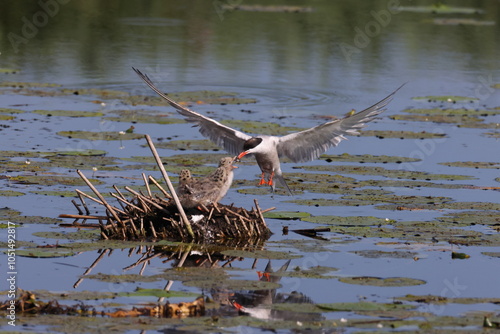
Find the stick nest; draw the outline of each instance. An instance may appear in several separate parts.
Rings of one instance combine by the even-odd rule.
[[[132,199],[127,199],[121,191],[115,186],[116,193],[110,193],[118,202],[120,207],[110,205],[79,170],[78,175],[86,182],[99,198],[95,198],[77,189],[75,190],[81,202],[72,201],[78,211],[77,215],[63,214],[59,217],[76,219],[71,226],[80,227],[100,227],[102,238],[107,239],[132,240],[171,240],[188,242],[213,243],[235,242],[242,239],[247,243],[253,243],[268,239],[271,233],[267,226],[258,203],[254,200],[255,206],[251,210],[220,204],[216,204],[212,206],[190,209],[186,212],[195,238],[190,236],[182,220],[178,209],[170,195],[152,177],[148,178],[143,174],[147,190],[147,195],[125,186],[125,190],[132,194]],[[91,215],[86,202],[86,198],[104,206],[105,215]],[[149,186],[151,182],[160,190],[162,194],[153,194]],[[87,224],[86,220],[98,220],[99,224]]]

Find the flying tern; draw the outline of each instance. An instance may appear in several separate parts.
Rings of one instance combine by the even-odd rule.
[[[148,76],[137,69],[133,68],[136,73],[143,79],[148,86],[166,101],[190,122],[196,123],[199,128],[200,133],[231,154],[236,154],[239,160],[246,155],[253,154],[262,172],[260,184],[269,184],[274,192],[275,188],[274,180],[277,179],[287,190],[290,195],[291,191],[286,183],[282,174],[279,157],[285,156],[294,162],[306,162],[316,159],[331,147],[336,146],[343,140],[347,139],[344,135],[355,135],[379,114],[386,110],[386,106],[391,102],[395,94],[404,84],[380,101],[365,109],[340,119],[333,120],[305,130],[281,136],[258,135],[252,136],[231,128],[181,105],[159,90],[153,83]]]

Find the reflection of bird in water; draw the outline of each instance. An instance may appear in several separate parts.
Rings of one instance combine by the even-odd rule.
[[[288,293],[278,293],[276,289],[265,289],[261,290],[248,291],[247,293],[235,293],[232,299],[232,305],[241,313],[249,315],[255,318],[269,320],[285,320],[308,321],[320,321],[324,319],[320,314],[316,314],[297,312],[293,311],[293,308],[287,311],[283,310],[277,310],[270,307],[274,304],[312,304],[313,302],[310,298],[299,292],[295,291]],[[289,260],[276,271],[271,268],[271,260],[268,263],[263,273],[258,272],[260,281],[264,281],[274,283],[279,283],[282,277],[285,273],[291,261]]]
[[[196,207],[200,205],[208,205],[218,203],[226,194],[232,183],[234,174],[233,170],[238,167],[233,166],[234,158],[227,157],[221,159],[216,170],[210,174],[200,179],[193,179],[189,170],[182,170],[179,178],[178,193],[179,199],[183,207],[187,209]]]
[[[380,101],[368,108],[359,112],[350,114],[343,118],[327,122],[306,130],[286,135],[282,137],[259,135],[253,137],[249,135],[231,128],[216,121],[191,110],[179,104],[161,92],[152,82],[147,75],[134,68],[135,72],[144,80],[147,85],[165,100],[190,122],[197,123],[200,133],[232,154],[237,154],[239,159],[248,154],[253,154],[262,172],[260,184],[269,184],[274,192],[275,185],[272,179],[276,179],[292,194],[282,175],[279,157],[285,156],[294,162],[306,162],[316,159],[331,147],[336,146],[345,139],[345,135],[356,135],[360,129],[364,128],[366,123],[372,121],[378,115],[384,111],[386,106],[392,99],[394,95],[402,86]],[[268,174],[268,181],[264,179]]]

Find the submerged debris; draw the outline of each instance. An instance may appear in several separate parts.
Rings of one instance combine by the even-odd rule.
[[[45,302],[36,299],[36,295],[32,292],[19,289],[18,293],[18,297],[12,304],[10,299],[0,304],[0,311],[6,310],[13,304],[17,312],[24,314],[47,314],[70,315],[93,316],[108,316],[113,318],[126,317],[151,316],[155,317],[168,318],[177,317],[182,318],[190,316],[202,316],[205,312],[205,301],[203,297],[199,297],[192,302],[183,302],[176,304],[167,302],[163,304],[152,305],[139,308],[134,307],[131,309],[118,309],[112,312],[96,311],[95,307],[80,303],[72,306],[62,305],[56,300]]]

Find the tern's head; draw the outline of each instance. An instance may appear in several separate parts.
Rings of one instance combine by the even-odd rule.
[[[240,153],[237,158],[240,159],[244,156],[248,154],[256,153],[260,153],[260,149],[261,149],[260,145],[263,141],[263,139],[259,137],[252,137],[244,142],[243,148],[243,152]]]

